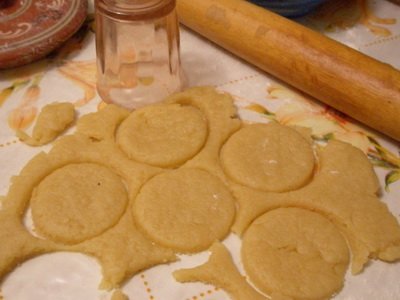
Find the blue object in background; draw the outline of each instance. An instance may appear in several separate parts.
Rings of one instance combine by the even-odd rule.
[[[307,14],[315,8],[322,3],[327,0],[249,0],[250,2],[268,9],[283,16],[292,18],[296,17],[300,17]]]

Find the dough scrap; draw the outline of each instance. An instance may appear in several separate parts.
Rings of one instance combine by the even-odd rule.
[[[349,253],[345,239],[334,225],[320,214],[302,209],[296,208],[280,208],[266,213],[255,220],[244,234],[241,252],[244,267],[251,281],[263,292],[267,294],[279,294],[297,299],[328,299],[342,288],[345,274],[349,260]]]
[[[217,239],[222,239],[229,233],[235,214],[235,203],[227,187],[215,176],[202,169],[182,168],[155,176],[144,185],[134,202],[132,211],[135,220],[140,228],[153,240],[161,245],[183,253],[196,252],[207,249]]]
[[[87,114],[81,117],[77,122],[77,134],[81,134],[86,136],[92,139],[100,141],[106,139],[114,140],[115,136],[115,132],[121,122],[128,117],[130,112],[125,109],[112,104],[109,104],[97,112]]]
[[[280,207],[299,207],[319,212],[328,218],[340,228],[349,243],[352,254],[352,274],[360,273],[369,258],[377,258],[388,261],[394,261],[400,259],[400,227],[396,219],[390,212],[387,207],[376,195],[379,185],[376,175],[372,167],[364,153],[349,144],[338,141],[331,141],[318,152],[319,162],[319,167],[312,181],[306,186],[301,189],[287,193],[268,193],[254,190],[238,185],[231,185],[232,191],[239,204],[238,214],[232,229],[235,233],[242,234],[253,220],[267,211]]]
[[[312,148],[308,141],[300,134],[296,130],[274,123],[266,124],[254,124],[244,127],[232,135],[222,148],[221,153],[221,160],[223,167],[229,178],[238,183],[258,190],[277,192],[282,192],[297,189],[306,184],[312,176],[314,165],[314,156]]]
[[[237,131],[240,127],[241,123],[237,116],[237,111],[234,105],[234,100],[230,94],[218,92],[213,87],[195,87],[167,97],[166,103],[177,103],[183,105],[189,105],[198,108],[206,118],[208,122],[208,134],[206,142],[200,152],[194,157],[183,165],[186,167],[198,168],[206,170],[215,175],[226,183],[226,177],[220,165],[219,153],[222,146],[233,132]]]
[[[120,177],[107,168],[97,164],[83,163],[81,164],[70,164],[54,171],[43,180],[34,191],[31,201],[32,215],[35,227],[39,233],[56,242],[68,244],[74,244],[99,235],[111,226],[115,225],[125,210],[128,200],[124,184]]]
[[[188,282],[201,282],[214,285],[215,286],[221,288],[227,292],[233,300],[266,300],[267,298],[258,293],[246,280],[244,276],[242,276],[235,265],[227,248],[222,244],[218,242],[215,242],[210,249],[211,253],[208,261],[204,264],[191,269],[182,269],[174,271],[173,275],[176,280],[183,283]]]
[[[111,300],[129,300],[129,297],[120,290],[118,289],[119,290],[115,290],[113,294],[112,295],[112,296]]]
[[[163,104],[148,106],[135,111],[119,126],[116,137],[116,142],[121,148],[130,158],[141,162],[160,167],[175,167],[183,163],[197,154],[203,145],[207,137],[207,122],[200,110],[192,106],[176,104]]]
[[[141,233],[135,225],[130,213],[125,213],[117,225],[96,238],[92,239],[71,247],[67,250],[80,252],[94,256],[99,260],[102,266],[103,278],[99,288],[108,290],[119,287],[123,282],[139,272],[153,266],[176,261],[177,257],[172,250],[157,245]]]
[[[39,115],[35,125],[33,129],[32,138],[24,132],[19,129],[16,133],[19,139],[23,142],[31,146],[39,146],[47,144],[53,140],[69,126],[71,125],[75,118],[75,113],[74,106],[70,103],[53,103],[47,105],[43,107]]]
[[[13,270],[17,265],[26,260],[35,256],[36,256],[54,251],[58,248],[51,243],[45,240],[41,240],[29,234],[25,228],[13,212],[2,209],[0,211],[0,239],[1,243],[0,252],[0,279],[2,279],[5,275]]]

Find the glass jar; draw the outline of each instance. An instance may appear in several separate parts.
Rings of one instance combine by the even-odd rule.
[[[96,41],[97,63],[97,89],[100,96],[105,102],[119,105],[129,109],[134,109],[160,101],[168,95],[182,89],[182,79],[179,50],[179,27],[175,7],[175,0],[96,0]]]

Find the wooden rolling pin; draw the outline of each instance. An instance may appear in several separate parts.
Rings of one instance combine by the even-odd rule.
[[[303,26],[243,0],[177,0],[178,15],[181,22],[190,28],[256,66],[361,122],[395,139],[400,142],[400,72],[389,65],[380,62]]]

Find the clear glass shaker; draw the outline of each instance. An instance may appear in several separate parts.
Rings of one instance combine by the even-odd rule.
[[[129,109],[134,109],[160,101],[168,95],[182,89],[182,73],[180,64],[179,43],[179,27],[175,7],[175,0],[96,0],[96,41],[97,63],[97,89],[100,96],[105,102],[119,105]]]

